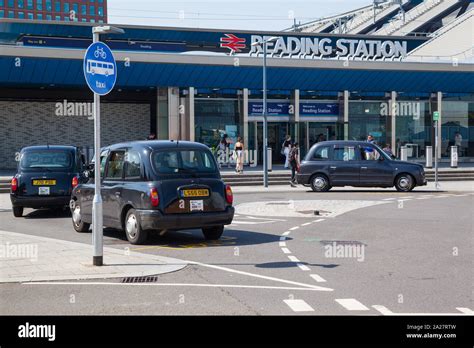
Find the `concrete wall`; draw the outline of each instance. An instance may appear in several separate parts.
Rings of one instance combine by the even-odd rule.
[[[34,145],[51,144],[86,146],[93,147],[93,120],[85,116],[57,116],[56,111],[56,102],[22,102],[0,101],[0,169],[9,169],[16,168],[15,153],[20,151],[22,147]],[[144,140],[150,132],[150,104],[136,104],[102,103],[101,109],[102,146],[124,141],[137,140]]]

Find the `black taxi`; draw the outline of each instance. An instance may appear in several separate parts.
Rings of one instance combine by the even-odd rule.
[[[79,148],[71,146],[43,145],[41,146],[32,146],[23,148],[20,153],[17,172],[11,181],[11,188],[10,197],[12,204],[13,213],[15,217],[21,217],[25,208],[32,208],[36,209],[45,208],[60,208],[67,207],[70,201],[73,188],[81,182],[87,180],[83,176],[85,163],[85,159]]]
[[[199,143],[184,141],[159,141],[155,140],[124,143],[112,145],[102,150],[100,159],[101,181],[101,193],[103,205],[103,226],[123,230],[131,244],[143,244],[147,239],[148,233],[152,231],[163,233],[172,230],[201,228],[206,239],[211,240],[219,239],[223,233],[224,225],[231,224],[234,214],[232,189],[222,181],[215,158],[208,147]],[[91,172],[87,183],[78,185],[73,191],[71,205],[73,227],[78,232],[88,232],[92,221],[92,211],[94,192],[94,176]]]

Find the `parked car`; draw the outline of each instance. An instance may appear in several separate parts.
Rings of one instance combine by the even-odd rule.
[[[103,205],[103,226],[125,230],[127,239],[133,244],[141,244],[145,242],[150,231],[164,232],[174,230],[200,228],[207,240],[218,240],[223,233],[224,225],[231,224],[234,214],[232,188],[223,182],[215,159],[208,147],[199,143],[183,141],[139,141],[112,145],[101,151],[101,190]],[[73,191],[71,209],[74,229],[79,232],[88,232],[92,221],[92,210],[94,191],[94,177],[91,172],[89,181],[76,187]]]
[[[326,141],[315,144],[309,151],[302,162],[297,177],[297,183],[305,185],[310,185],[313,191],[328,191],[331,187],[342,186],[383,187],[395,187],[398,191],[409,192],[416,186],[427,185],[423,165],[404,161],[394,160],[375,144],[359,141]]]
[[[73,188],[86,179],[81,175],[84,171],[85,159],[79,148],[71,146],[61,146],[46,145],[42,146],[36,146],[26,147],[21,150],[19,160],[17,172],[11,181],[11,191],[10,195],[14,217],[21,217],[25,208],[32,208],[36,209],[45,208],[63,208],[69,205]]]

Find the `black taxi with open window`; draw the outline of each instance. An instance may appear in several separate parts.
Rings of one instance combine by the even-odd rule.
[[[148,233],[154,231],[163,233],[172,230],[201,228],[206,239],[215,240],[220,238],[226,225],[231,224],[234,214],[232,189],[221,180],[216,161],[209,148],[199,143],[183,141],[139,141],[112,145],[101,151],[101,190],[103,205],[103,226],[123,230],[131,244],[143,244],[147,239]],[[93,174],[89,174],[90,179],[87,183],[78,185],[73,191],[71,205],[73,226],[77,232],[88,232],[92,221],[92,210],[94,191]]]

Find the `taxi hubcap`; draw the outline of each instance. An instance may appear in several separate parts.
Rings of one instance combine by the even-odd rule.
[[[81,222],[81,215],[80,206],[76,206],[73,212],[73,220],[76,225],[79,225]]]
[[[136,236],[138,228],[137,220],[135,216],[136,215],[131,214],[128,218],[126,224],[126,231],[131,238],[133,238]]]
[[[323,188],[326,184],[326,182],[324,178],[318,177],[316,178],[315,178],[314,182],[314,186],[318,188]]]
[[[411,183],[411,180],[407,177],[402,177],[401,179],[400,177],[399,183],[400,187],[404,189],[409,187]]]

